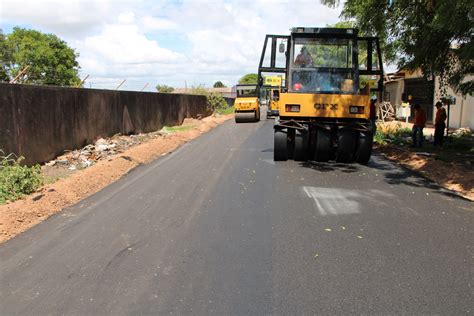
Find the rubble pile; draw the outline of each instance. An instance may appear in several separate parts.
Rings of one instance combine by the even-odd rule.
[[[70,151],[45,164],[48,166],[53,167],[66,168],[70,170],[83,169],[92,166],[95,162],[106,159],[117,154],[122,153],[131,147],[142,143],[154,138],[165,137],[171,134],[163,131],[162,131],[155,131],[157,132],[143,133],[135,135],[125,135],[117,134],[109,138],[99,138],[94,143],[77,150]]]
[[[468,127],[462,127],[464,128],[459,128],[452,133],[453,136],[458,136],[460,137],[465,136],[472,135],[472,132],[470,128]]]

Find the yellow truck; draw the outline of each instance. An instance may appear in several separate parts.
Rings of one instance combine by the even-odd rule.
[[[235,123],[252,122],[256,122],[260,120],[260,104],[258,96],[259,96],[259,90],[256,84],[242,84],[236,86],[236,90],[237,96],[234,102],[235,114]]]
[[[365,164],[370,160],[375,129],[375,100],[371,100],[372,95],[380,100],[383,90],[383,68],[378,38],[374,37],[358,37],[358,29],[322,28],[298,27],[291,29],[291,35],[267,35],[265,41],[259,66],[259,84],[263,85],[265,76],[279,74],[284,77],[278,97],[279,118],[275,119],[274,132],[274,160],[278,161],[292,159],[299,161],[313,160],[318,161],[334,160],[345,163],[356,162]],[[362,83],[377,80],[377,86],[371,89],[370,85]]]

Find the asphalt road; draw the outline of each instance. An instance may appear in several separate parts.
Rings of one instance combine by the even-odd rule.
[[[56,215],[25,233],[0,246],[0,315],[27,314],[33,315],[170,314],[260,315],[265,314],[402,314],[465,314],[474,312],[474,204],[440,190],[432,183],[392,164],[380,157],[374,157],[368,166],[333,164],[303,164],[292,161],[274,163],[272,159],[273,136],[272,121],[236,125],[233,121],[229,121],[164,158],[137,169],[97,194]]]

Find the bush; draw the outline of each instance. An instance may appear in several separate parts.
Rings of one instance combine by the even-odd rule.
[[[388,143],[392,143],[398,145],[402,145],[407,143],[407,137],[411,137],[412,131],[410,128],[402,128],[400,123],[395,124],[389,123],[377,123],[377,130],[374,136],[374,141],[382,145],[386,145]]]
[[[386,145],[388,142],[385,133],[384,134],[381,130],[377,130],[374,136],[374,142],[375,142],[381,145]]]
[[[41,175],[41,169],[39,165],[37,165],[30,167],[21,165],[21,161],[25,158],[21,157],[15,159],[12,154],[5,156],[3,151],[0,150],[0,204],[4,204],[7,200],[14,201],[22,197],[23,195],[35,192],[43,183],[43,179]]]
[[[207,104],[210,111],[220,113],[229,111],[228,110],[228,105],[224,98],[221,94],[217,93],[210,93],[202,86],[198,86],[196,87],[192,87],[190,93],[196,95],[201,95],[206,96],[207,100]]]

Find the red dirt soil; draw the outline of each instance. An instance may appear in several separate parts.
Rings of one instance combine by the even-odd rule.
[[[45,185],[37,192],[20,200],[0,206],[0,243],[5,241],[43,221],[52,215],[64,209],[97,192],[126,174],[130,170],[139,165],[148,163],[175,150],[176,148],[190,140],[195,138],[229,119],[233,118],[233,114],[217,117],[207,117],[201,120],[188,120],[184,123],[194,126],[188,130],[176,133],[163,138],[157,138],[131,148],[120,154],[113,156],[107,160],[100,161],[88,168],[76,172],[51,184]]]
[[[415,171],[421,174],[427,178],[437,183],[448,190],[454,191],[466,198],[474,202],[474,173],[470,167],[456,163],[450,163],[438,160],[431,157],[422,156],[410,151],[401,149],[397,147],[389,145],[376,145],[375,150],[384,154],[385,157],[390,160],[398,163],[405,167]]]

